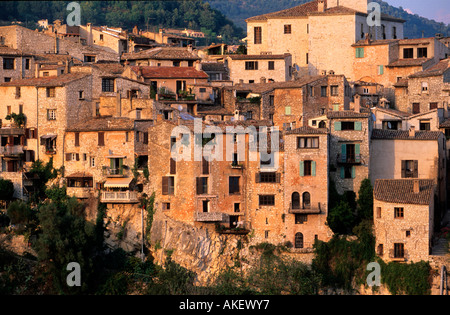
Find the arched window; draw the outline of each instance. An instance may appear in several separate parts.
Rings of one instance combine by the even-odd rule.
[[[320,121],[318,127],[321,128],[326,128],[326,124],[325,121]]]
[[[295,234],[295,248],[303,248],[303,234],[299,232]]]
[[[304,192],[302,196],[303,202],[303,209],[309,209],[311,206],[310,193],[308,192]]]
[[[300,209],[300,196],[298,192],[294,192],[293,194],[292,192],[291,203],[292,209]]]

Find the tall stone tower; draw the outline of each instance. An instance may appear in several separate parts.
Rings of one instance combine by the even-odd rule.
[[[338,6],[342,6],[354,9],[360,12],[367,13],[367,5],[369,1],[367,0],[327,0],[327,8],[330,8]]]

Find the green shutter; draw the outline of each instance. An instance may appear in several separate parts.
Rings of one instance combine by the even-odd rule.
[[[311,163],[311,174],[312,176],[316,176],[316,163],[317,162],[313,161]]]
[[[114,169],[115,163],[114,165],[114,160],[112,157],[110,160],[110,168],[113,169]]]
[[[291,106],[286,106],[285,109],[285,115],[291,115]]]
[[[345,177],[345,168],[344,167],[340,167],[340,175],[341,179],[344,179]]]
[[[123,158],[120,158],[119,161],[119,171],[120,175],[123,175]]]
[[[355,130],[360,131],[362,130],[362,122],[355,122],[354,125]]]
[[[302,161],[300,161],[300,176],[303,177],[304,175],[304,162]]]
[[[347,159],[346,150],[346,144],[341,144],[341,161],[345,163]]]
[[[358,163],[360,162],[360,144],[355,144],[355,162]]]
[[[338,121],[334,123],[334,127],[335,131],[340,131],[341,129],[341,123],[342,122]]]
[[[384,67],[385,66],[381,65],[379,66],[378,67],[378,75],[383,75],[384,73]]]
[[[353,180],[356,176],[356,167],[354,166],[352,166],[352,171],[351,169],[352,175],[351,173]]]
[[[356,48],[356,58],[364,58],[364,48]]]

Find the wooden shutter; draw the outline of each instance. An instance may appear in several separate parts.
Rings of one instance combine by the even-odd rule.
[[[79,161],[80,160],[79,153],[76,153],[76,161]]]
[[[71,153],[66,153],[66,161],[71,161]]]
[[[144,144],[148,144],[148,132],[144,132],[143,142]]]
[[[203,157],[202,160],[202,174],[204,175],[208,175],[209,173],[209,161],[207,160]]]
[[[98,144],[99,146],[103,146],[105,145],[104,140],[104,132],[99,132],[98,135]]]
[[[176,161],[172,158],[170,158],[170,174],[176,174]]]
[[[259,172],[257,173],[255,173],[255,183],[260,183],[261,178],[260,174],[261,175]]]
[[[168,195],[169,191],[169,178],[167,177],[162,177],[162,195]]]
[[[281,181],[281,173],[276,173],[276,183],[280,183]]]
[[[77,132],[76,134],[75,132],[75,146],[80,146],[79,139],[79,135],[81,135]]]
[[[303,177],[304,175],[304,161],[300,161],[300,176]]]
[[[119,161],[119,174],[122,175],[123,175],[123,158],[120,158]]]
[[[406,162],[407,161],[403,160],[401,162],[401,176],[402,178],[406,178]]]
[[[311,176],[316,176],[316,163],[317,162],[313,161],[311,163]]]
[[[197,195],[199,195],[203,194],[203,190],[202,179],[201,177],[197,177],[196,180],[196,187]]]
[[[418,160],[414,160],[414,172],[413,176],[414,178],[418,178]]]

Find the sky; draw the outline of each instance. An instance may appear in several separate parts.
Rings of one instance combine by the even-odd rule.
[[[450,0],[383,0],[386,2],[395,7],[402,7],[406,11],[413,14],[417,14],[424,17],[429,19],[433,19],[438,22],[443,22],[450,25]]]

